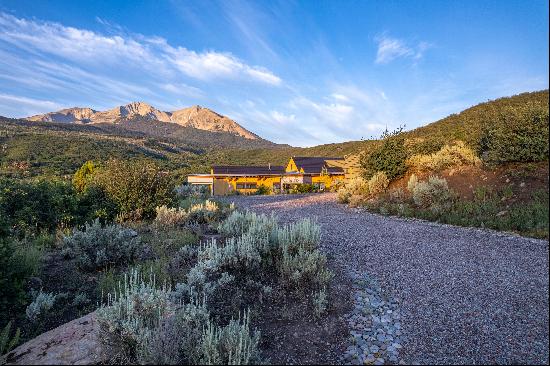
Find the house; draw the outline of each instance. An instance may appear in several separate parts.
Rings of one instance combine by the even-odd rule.
[[[308,157],[292,157],[286,167],[269,165],[265,166],[213,166],[209,174],[194,174],[188,176],[187,183],[194,185],[207,185],[212,195],[226,195],[235,192],[246,194],[255,193],[260,186],[264,186],[274,193],[278,193],[289,190],[297,185],[304,184],[311,184],[322,191],[344,181],[344,170],[333,163],[342,160],[342,158]]]
[[[210,174],[199,174],[189,175],[187,179],[188,183],[194,185],[205,185],[209,186],[211,195],[226,195],[236,191],[245,194],[250,194],[256,192],[259,186],[265,186],[275,193],[281,190],[281,178],[284,173],[284,166],[266,166],[212,166]]]
[[[322,190],[329,188],[334,185],[344,181],[344,170],[340,167],[336,166],[335,163],[343,160],[343,158],[333,157],[291,157],[285,169],[287,179],[283,178],[282,184],[294,184],[298,183],[311,184]],[[293,179],[289,177],[295,177]]]
[[[340,159],[331,161],[330,162],[333,166],[340,167],[344,172],[344,183],[347,184],[351,181],[361,176],[362,170],[360,163],[360,154],[349,154],[344,156],[344,159]]]

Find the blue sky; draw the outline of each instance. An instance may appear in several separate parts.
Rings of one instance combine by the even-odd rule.
[[[145,101],[162,110],[173,110],[197,104],[208,107],[232,118],[250,130],[275,142],[303,146],[376,137],[387,127],[391,130],[403,123],[410,130],[489,99],[548,88],[548,1],[542,1],[268,1],[5,1],[0,2],[0,116],[20,117],[76,106],[88,106],[100,110],[135,101]]]

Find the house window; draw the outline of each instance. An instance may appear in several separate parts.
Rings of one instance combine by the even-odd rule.
[[[257,189],[257,184],[255,183],[237,183],[236,186],[237,189]]]

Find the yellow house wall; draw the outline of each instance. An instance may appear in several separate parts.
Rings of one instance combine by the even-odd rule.
[[[240,193],[247,194],[255,193],[258,187],[262,185],[266,186],[272,190],[274,183],[281,183],[281,176],[259,176],[257,177],[222,177],[214,179],[214,195],[225,195],[229,194],[234,191],[239,191]],[[257,188],[253,189],[237,189],[237,183],[256,183]]]
[[[314,184],[319,183],[319,184],[323,183],[324,184],[326,188],[330,188],[333,185],[344,181],[344,175],[320,175],[316,176],[312,176],[312,183]]]
[[[345,173],[345,180],[346,184],[355,179],[361,176],[362,171],[360,163],[360,157],[358,154],[356,154],[345,156],[345,165],[344,169]]]
[[[298,169],[293,159],[291,157],[290,159],[285,170],[287,172],[298,171]]]

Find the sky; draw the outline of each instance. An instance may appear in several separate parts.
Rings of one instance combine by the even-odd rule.
[[[408,130],[424,125],[481,102],[505,96],[548,88],[549,59],[548,0],[488,1],[381,1],[368,0],[238,1],[83,1],[38,1],[2,0],[0,4],[0,116],[21,117],[77,106],[103,110],[140,100],[167,112],[199,104],[233,119],[246,128],[266,139],[295,146],[306,146],[378,137],[385,128],[392,130],[403,124]]]

